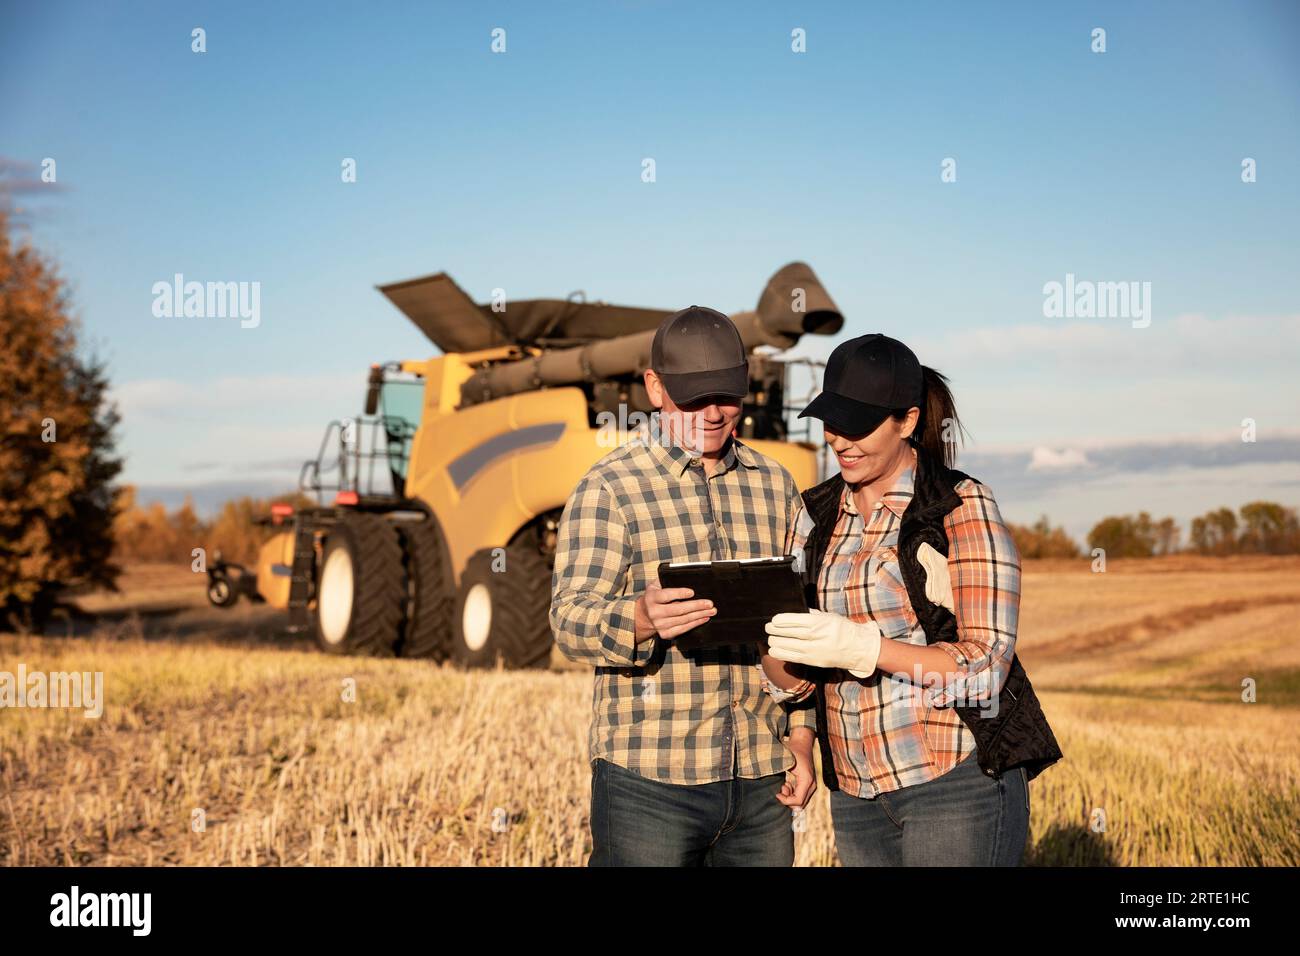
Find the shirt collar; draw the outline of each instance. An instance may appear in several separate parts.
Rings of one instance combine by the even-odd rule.
[[[745,467],[752,469],[757,469],[759,465],[754,452],[751,448],[738,439],[733,432],[730,443],[731,447],[729,453],[734,455],[740,462]]]
[[[655,429],[648,422],[638,426],[636,438],[648,447],[653,457],[675,477],[680,477],[693,463],[700,462],[700,457],[670,441],[662,441],[657,428],[658,416],[657,411],[654,416]],[[728,442],[721,460],[721,472],[730,471],[737,463],[751,469],[757,468],[758,464],[753,450],[736,438],[734,432]]]
[[[880,500],[880,504],[900,519],[913,497],[916,465],[916,451],[914,447],[909,446],[909,463],[897,477],[889,489]],[[851,486],[845,481],[841,497],[841,510],[851,514],[859,513],[853,498]]]

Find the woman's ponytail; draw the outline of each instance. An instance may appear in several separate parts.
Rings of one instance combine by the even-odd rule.
[[[915,446],[925,451],[934,459],[951,468],[955,465],[957,446],[964,430],[956,411],[954,399],[946,377],[935,369],[922,365],[924,393],[918,423],[909,440]],[[900,420],[906,415],[901,412],[894,417]]]

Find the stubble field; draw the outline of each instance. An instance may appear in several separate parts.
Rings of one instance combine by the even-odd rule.
[[[148,566],[131,569],[123,596],[93,596],[82,603],[96,620],[57,623],[44,638],[0,634],[0,671],[103,671],[106,703],[101,719],[57,709],[0,709],[0,864],[111,865],[582,865],[587,857],[589,672],[558,665],[545,672],[463,672],[421,661],[327,658],[308,641],[283,638],[279,613],[245,604],[224,613],[204,607],[201,587],[187,571]],[[1111,563],[1105,574],[1091,574],[1087,561],[1026,563],[1019,650],[1067,758],[1033,781],[1029,865],[1297,865],[1300,861],[1300,626],[1300,558],[1173,558]],[[826,793],[819,790],[796,842],[799,865],[835,864]],[[1245,681],[1253,682],[1255,703],[1242,701]],[[348,681],[355,682],[355,702],[343,699]]]

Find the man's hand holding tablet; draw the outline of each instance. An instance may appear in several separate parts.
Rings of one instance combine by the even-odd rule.
[[[762,644],[765,640],[764,626],[776,613],[806,610],[801,574],[796,570],[796,556],[785,555],[776,557],[684,562],[661,562],[657,570],[662,595],[682,593],[701,596],[700,600],[680,602],[691,607],[716,606],[716,614],[693,614],[687,611],[673,635],[686,635],[675,645],[684,652],[708,646]]]
[[[635,606],[635,638],[638,643],[656,636],[670,640],[710,619],[718,612],[711,599],[687,600],[695,596],[692,589],[683,587],[665,588],[655,583],[650,583],[645,591],[637,600]]]

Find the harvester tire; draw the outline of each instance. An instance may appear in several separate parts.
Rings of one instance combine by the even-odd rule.
[[[492,667],[500,660],[509,669],[546,667],[549,662],[553,639],[549,618],[551,599],[551,568],[546,558],[532,546],[512,545],[505,549],[505,570],[493,571],[493,550],[481,550],[470,558],[462,575],[453,616],[452,660],[462,667]]]
[[[423,521],[399,524],[406,559],[409,587],[409,600],[406,632],[398,651],[402,657],[446,660],[450,652],[452,637],[451,617],[453,613],[455,597],[443,535],[435,518],[430,517]]]
[[[325,541],[317,591],[315,633],[318,644],[326,653],[386,657],[393,657],[401,632],[407,597],[407,586],[399,533],[394,524],[377,515],[358,513],[345,516],[331,528]]]

